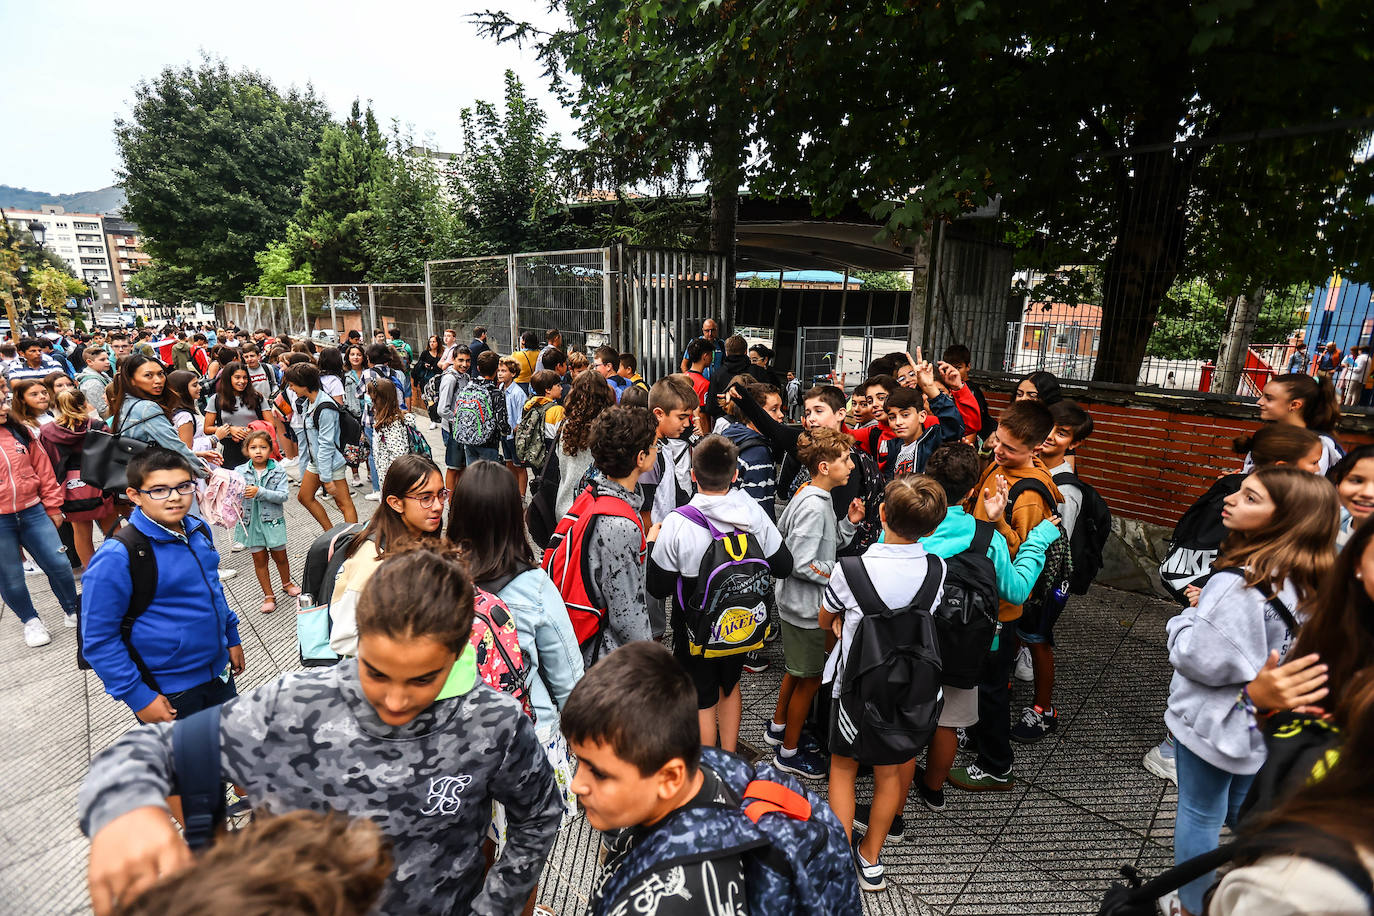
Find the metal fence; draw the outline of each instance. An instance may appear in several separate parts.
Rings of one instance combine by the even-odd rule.
[[[882,325],[878,326],[807,326],[798,328],[795,373],[805,386],[820,384],[838,384],[848,391],[866,376],[868,364],[874,359],[891,353],[906,351],[909,328],[904,325]]]
[[[365,341],[370,341],[373,330],[389,331],[395,325],[408,341],[423,343],[429,327],[425,306],[425,286],[419,283],[404,284],[316,284],[287,286],[283,316],[292,333],[314,336],[331,332],[341,338],[351,330],[358,330]],[[281,330],[283,325],[267,325]]]
[[[701,323],[707,318],[723,319],[723,303],[728,279],[724,274],[724,256],[714,253],[674,249],[620,246],[612,251],[616,258],[620,281],[618,309],[612,310],[618,327],[612,330],[618,343],[638,355],[641,374],[652,380],[677,371],[688,343],[700,333]]]

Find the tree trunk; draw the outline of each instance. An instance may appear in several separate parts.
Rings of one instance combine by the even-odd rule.
[[[932,258],[932,245],[936,230],[934,224],[922,228],[913,243],[913,275],[909,309],[908,352],[914,355],[918,348],[928,347],[930,338],[931,297],[937,281],[931,276]]]
[[[730,118],[718,117],[709,166],[709,194],[710,198],[709,247],[724,256],[724,300],[720,305],[721,314],[717,317],[721,325],[721,338],[734,333],[735,313],[736,231],[740,186],[743,176],[743,151],[740,138],[744,134],[735,128]]]
[[[1104,266],[1102,328],[1093,377],[1095,381],[1135,384],[1160,303],[1179,273],[1187,225],[1186,200],[1191,178],[1192,158],[1166,150],[1133,155],[1118,169],[1114,244]]]
[[[1252,337],[1264,299],[1263,285],[1257,285],[1249,295],[1242,295],[1234,298],[1228,308],[1227,329],[1218,354],[1216,371],[1211,388],[1214,393],[1232,395],[1238,392]]]

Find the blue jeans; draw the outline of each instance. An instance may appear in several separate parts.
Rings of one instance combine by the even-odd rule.
[[[38,616],[27,588],[20,549],[26,550],[46,575],[65,614],[76,614],[79,607],[74,579],[69,560],[64,553],[57,529],[47,515],[43,505],[39,503],[18,513],[0,514],[0,598],[25,622]]]
[[[1178,782],[1178,804],[1174,838],[1175,864],[1181,863],[1217,848],[1223,822],[1235,829],[1236,817],[1254,779],[1254,774],[1244,775],[1231,774],[1215,767],[1192,752],[1180,741],[1175,741]],[[1202,915],[1204,895],[1215,879],[1215,873],[1210,873],[1184,886],[1179,892],[1182,905],[1191,914]]]
[[[374,492],[379,490],[379,482],[374,455],[371,447],[373,443],[374,429],[370,426],[363,426],[363,433],[370,447],[367,458],[367,464],[371,486]]]

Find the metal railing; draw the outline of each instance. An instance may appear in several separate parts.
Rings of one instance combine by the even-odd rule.
[[[848,391],[866,376],[868,364],[874,359],[891,353],[906,351],[909,327],[902,325],[887,325],[871,326],[855,325],[851,326],[807,326],[798,328],[795,368],[796,375],[806,387],[816,384],[840,384]]]

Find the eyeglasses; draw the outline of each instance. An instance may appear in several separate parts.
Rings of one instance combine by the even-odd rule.
[[[406,495],[405,498],[414,500],[423,508],[431,508],[437,499],[441,503],[447,501],[451,494],[450,490],[446,488],[440,490],[434,494],[428,494],[417,496]]]
[[[160,501],[168,499],[174,490],[178,495],[188,495],[194,492],[196,485],[194,481],[188,480],[173,487],[165,486],[157,486],[147,489],[141,489],[137,491],[148,496],[152,499]]]

